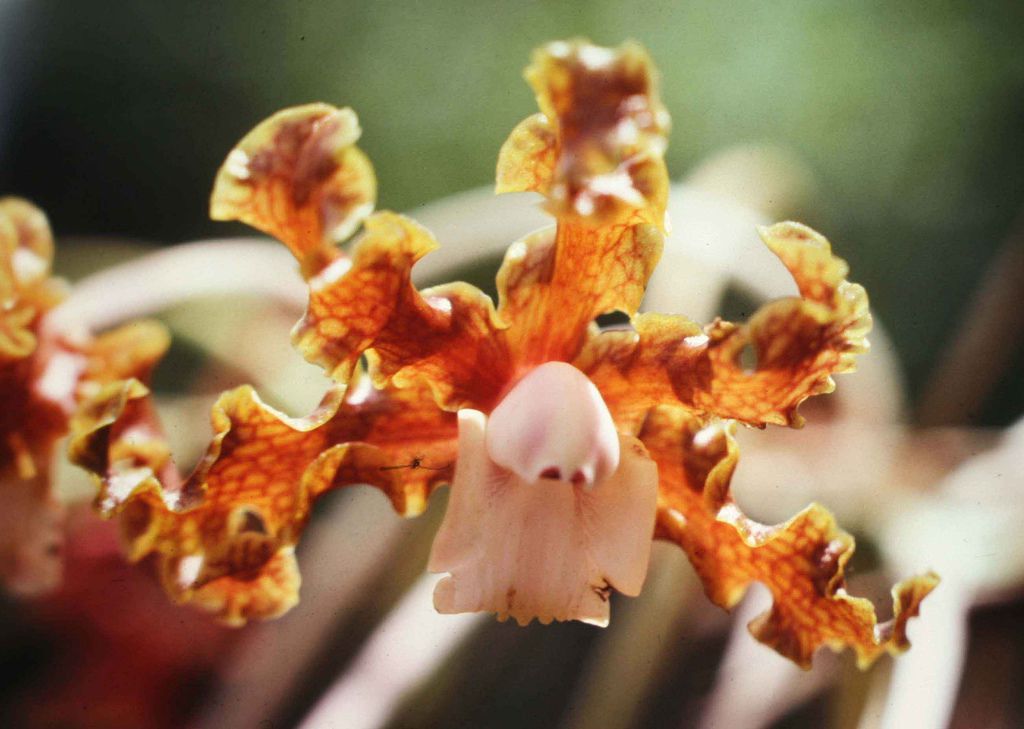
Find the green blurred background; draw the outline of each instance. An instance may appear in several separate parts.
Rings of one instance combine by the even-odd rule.
[[[912,384],[931,371],[979,277],[1019,215],[1024,199],[1021,135],[1024,125],[1024,5],[1019,2],[757,2],[498,2],[493,0],[359,3],[325,0],[302,2],[0,1],[0,192],[26,195],[48,210],[58,235],[115,234],[168,243],[236,231],[206,217],[206,199],[214,172],[233,143],[256,122],[280,107],[317,99],[354,107],[363,121],[365,148],[378,168],[381,207],[404,209],[492,180],[496,151],[511,127],[535,107],[520,74],[532,48],[550,39],[583,35],[608,45],[633,37],[647,46],[662,71],[664,100],[675,122],[667,161],[675,178],[718,149],[748,141],[781,144],[806,162],[819,185],[806,221],[829,235],[871,294],[877,310],[890,327]],[[1002,425],[1024,410],[1020,346],[1016,365],[974,421]]]

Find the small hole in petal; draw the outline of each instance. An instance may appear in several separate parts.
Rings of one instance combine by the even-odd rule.
[[[540,478],[544,479],[561,480],[561,473],[559,468],[555,467],[549,467],[540,472]]]
[[[581,470],[577,470],[573,475],[571,479],[571,484],[578,486],[583,485],[587,480],[585,476]]]
[[[758,307],[758,300],[742,289],[734,285],[729,285],[723,294],[716,310],[722,318],[728,321],[746,321]]]
[[[595,320],[598,326],[603,330],[628,330],[632,329],[630,317],[625,313],[618,310],[599,315]]]

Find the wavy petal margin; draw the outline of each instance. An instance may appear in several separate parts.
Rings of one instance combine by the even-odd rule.
[[[629,42],[616,49],[600,48],[584,40],[551,43],[535,51],[525,76],[535,92],[541,113],[527,118],[515,128],[499,153],[496,192],[537,191],[547,197],[547,209],[558,219],[577,216],[594,224],[605,224],[631,217],[637,210],[648,211],[649,222],[662,226],[667,190],[667,175],[662,161],[670,120],[658,96],[654,67],[644,48]]]
[[[69,417],[79,400],[107,380],[146,375],[167,346],[167,334],[159,324],[141,321],[95,338],[70,342],[46,326],[46,313],[64,297],[65,283],[49,276],[54,247],[48,220],[40,209],[20,198],[0,198],[0,409],[0,536],[0,580],[7,589],[21,595],[37,595],[55,588],[61,579],[64,507],[53,494],[50,472],[57,441],[67,432]]]
[[[906,622],[918,614],[921,601],[939,582],[933,572],[907,579],[893,588],[894,618],[878,624],[872,602],[847,595],[843,571],[854,550],[853,537],[839,529],[830,513],[814,503],[784,524],[765,526],[746,517],[731,498],[729,484],[739,456],[731,422],[706,425],[682,408],[661,407],[651,411],[639,436],[659,466],[660,483],[656,537],[674,541],[686,552],[702,581],[710,600],[729,610],[741,599],[750,583],[758,580],[768,588],[774,599],[772,608],[749,625],[752,635],[807,670],[814,654],[822,645],[837,651],[852,647],[861,668],[866,668],[883,653],[897,654],[907,649]]]
[[[663,157],[670,120],[659,99],[653,66],[645,51],[633,43],[614,49],[601,48],[582,41],[552,43],[536,51],[525,76],[535,90],[541,111],[516,127],[502,148],[497,167],[497,192],[534,191],[545,195],[547,209],[559,221],[555,230],[534,234],[511,247],[498,276],[499,318],[510,326],[509,339],[525,366],[545,361],[571,359],[581,347],[589,324],[599,315],[617,310],[635,314],[648,280],[661,255],[668,179]]]
[[[281,239],[299,259],[311,289],[307,313],[293,332],[293,341],[308,360],[323,367],[338,382],[346,384],[364,355],[372,359],[375,381],[382,387],[394,377],[396,384],[407,385],[422,377],[445,408],[489,407],[507,383],[511,370],[503,336],[490,299],[472,286],[455,284],[419,292],[410,281],[413,264],[438,245],[429,232],[406,217],[388,212],[371,214],[376,184],[368,160],[353,146],[360,132],[352,110],[315,104],[283,110],[256,126],[227,157],[218,174],[210,202],[213,219],[240,219]],[[332,243],[349,235],[362,222],[366,228],[348,257],[342,254]]]
[[[49,277],[53,254],[53,238],[48,221],[44,213],[28,201],[14,197],[0,198],[0,365],[27,357],[35,350],[37,342],[35,330],[39,316],[62,299],[64,290],[60,282]]]
[[[174,598],[214,612],[231,626],[283,614],[297,602],[300,579],[293,552],[308,519],[315,499],[330,488],[365,483],[381,487],[401,514],[421,512],[432,489],[450,479],[455,456],[457,431],[454,414],[439,410],[426,390],[380,391],[365,382],[344,396],[341,388],[333,390],[309,418],[291,419],[268,407],[248,385],[222,394],[210,413],[215,435],[205,457],[190,478],[183,480],[172,463],[146,387],[136,379],[109,384],[84,406],[74,422],[70,459],[94,474],[101,486],[96,505],[104,515],[118,518],[128,557],[134,562],[154,555],[164,588]]]
[[[361,133],[356,115],[350,108],[338,109],[322,102],[282,110],[265,120],[248,133],[229,154],[217,174],[210,202],[210,216],[216,220],[241,220],[281,240],[299,260],[304,276],[313,276],[341,254],[333,245],[348,238],[373,209],[376,196],[376,180],[370,161],[355,145]]]
[[[799,402],[835,387],[830,375],[852,369],[854,355],[864,350],[871,321],[863,288],[844,280],[848,269],[822,236],[794,222],[761,230],[765,242],[792,272],[801,296],[768,303],[744,325],[716,321],[702,328],[680,317],[637,313],[648,278],[661,255],[668,184],[663,157],[669,120],[658,98],[654,73],[646,53],[632,43],[610,51],[575,40],[541,48],[526,73],[542,110],[516,127],[498,155],[497,190],[539,192],[557,223],[511,246],[498,276],[499,307],[473,287],[460,283],[419,291],[411,282],[412,267],[438,244],[426,230],[394,212],[372,214],[373,170],[354,145],[359,133],[354,113],[320,104],[285,110],[257,126],[229,156],[217,177],[211,202],[213,218],[244,220],[280,238],[299,259],[310,287],[309,309],[293,334],[296,346],[340,383],[309,418],[291,419],[269,408],[247,386],[224,394],[213,409],[214,438],[203,461],[186,480],[173,467],[144,384],[131,379],[101,387],[77,419],[71,456],[100,479],[100,510],[118,518],[131,559],[154,558],[166,590],[177,599],[210,610],[232,625],[281,614],[296,602],[300,580],[293,552],[317,496],[332,488],[366,482],[384,490],[400,514],[418,513],[437,484],[451,480],[456,456],[456,409],[490,411],[516,380],[541,362],[571,361],[598,384],[620,431],[638,434],[660,466],[658,536],[678,542],[692,560],[712,600],[728,609],[754,580],[766,583],[775,600],[771,611],[750,626],[757,637],[806,668],[818,647],[854,648],[861,666],[907,647],[905,624],[938,580],[932,573],[896,585],[894,619],[879,625],[870,602],[845,594],[843,571],[854,545],[825,510],[814,504],[782,526],[762,526],[740,513],[728,491],[737,456],[732,423],[800,425]],[[598,333],[593,320],[615,309],[633,316],[634,331]],[[332,245],[362,223],[366,229],[347,257]],[[369,376],[358,375],[361,359],[369,362]],[[757,363],[745,368],[744,355],[756,355]]]
[[[701,329],[683,317],[644,313],[633,320],[634,331],[613,331],[594,334],[576,362],[594,380],[613,412],[628,410],[633,412],[655,405],[681,404],[700,416],[733,419],[761,428],[768,424],[799,426],[804,422],[796,409],[806,398],[834,390],[833,374],[853,371],[856,355],[867,350],[871,321],[866,294],[861,286],[845,280],[849,267],[833,253],[827,239],[804,225],[787,221],[759,230],[767,246],[781,259],[796,281],[801,296],[775,300],[762,307],[742,326],[718,320]],[[741,360],[746,352],[756,357],[756,365],[747,370]]]
[[[420,379],[429,384],[443,408],[454,410],[465,407],[490,408],[512,374],[502,327],[497,323],[491,299],[474,287],[459,283],[418,291],[410,280],[414,263],[439,245],[428,231],[406,217],[390,212],[379,212],[367,219],[364,233],[352,249],[351,259],[339,260],[310,281],[310,303],[306,314],[293,333],[293,341],[307,359],[325,368],[336,381],[346,382],[364,353],[369,357],[376,382],[381,387],[393,378],[396,385],[407,386]]]

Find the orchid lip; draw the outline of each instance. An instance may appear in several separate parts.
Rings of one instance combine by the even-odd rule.
[[[432,548],[428,570],[448,574],[435,586],[434,605],[442,613],[488,611],[525,625],[535,618],[544,624],[557,620],[578,620],[603,627],[609,620],[609,595],[612,590],[631,596],[639,594],[647,571],[657,500],[657,467],[637,440],[616,434],[621,457],[614,472],[596,481],[592,488],[581,488],[570,479],[543,478],[529,482],[494,461],[485,443],[493,422],[482,412],[466,409],[459,411],[459,455],[448,508]]]

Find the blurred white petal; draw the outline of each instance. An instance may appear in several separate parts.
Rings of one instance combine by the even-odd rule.
[[[908,636],[913,645],[910,651],[894,659],[889,682],[873,682],[858,729],[944,729],[949,726],[961,678],[967,642],[969,599],[962,586],[951,583],[943,576],[944,580],[922,605],[921,616],[908,624]]]
[[[293,258],[283,246],[263,239],[236,238],[217,240],[205,240],[171,246],[90,275],[76,283],[70,296],[47,316],[46,325],[61,331],[76,333],[84,326],[93,331],[99,331],[130,319],[152,314],[191,298],[237,294],[254,294],[304,307],[307,294]]]
[[[432,609],[433,577],[425,575],[416,582],[403,599],[378,628],[348,669],[325,694],[300,725],[300,729],[372,729],[383,726],[404,695],[433,673],[444,661],[451,650],[485,618],[477,614],[441,615]]]
[[[920,618],[907,627],[913,648],[895,662],[890,685],[874,687],[875,693],[885,692],[884,704],[877,696],[869,704],[882,705],[879,715],[867,710],[861,727],[942,729],[948,725],[955,704],[966,648],[969,609],[978,599],[1024,582],[1024,533],[1020,528],[1024,512],[1024,419],[1003,434],[995,448],[969,460],[950,474],[932,493],[905,497],[904,508],[891,506],[892,517],[882,530],[880,544],[894,570],[907,572],[921,569],[923,559],[941,575],[943,582],[923,605]]]
[[[699,726],[703,729],[759,729],[770,725],[812,697],[835,680],[838,674],[839,659],[829,651],[819,651],[814,658],[814,667],[809,671],[804,671],[769,648],[752,639],[746,625],[771,606],[771,595],[761,585],[754,585],[735,612],[726,653],[719,667],[713,691]]]

